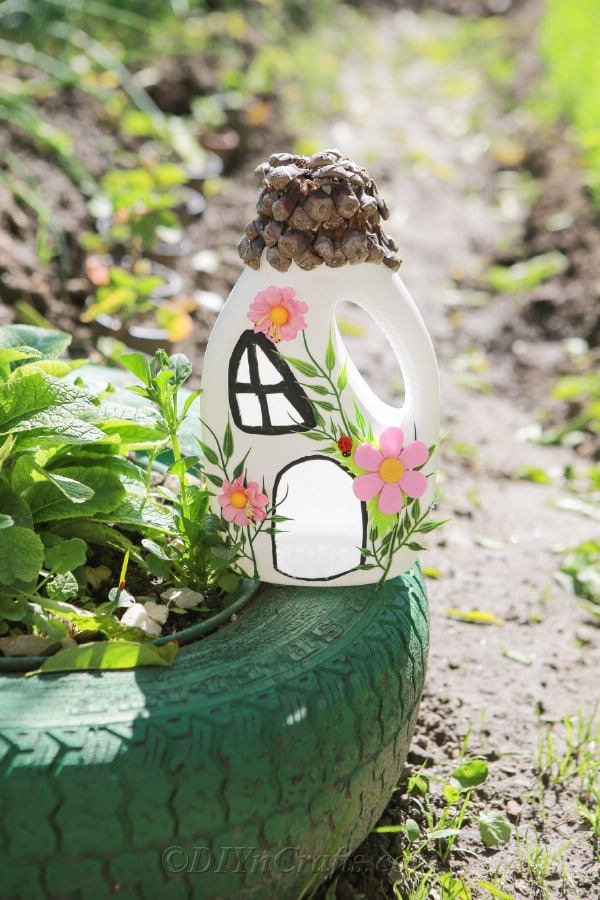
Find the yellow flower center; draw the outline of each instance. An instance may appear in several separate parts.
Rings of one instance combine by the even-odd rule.
[[[248,503],[246,494],[242,491],[236,491],[232,493],[230,498],[230,502],[233,507],[239,509],[243,509],[246,505]]]
[[[395,458],[385,458],[381,464],[378,471],[379,477],[386,483],[395,483],[399,482],[403,475],[405,467],[399,459]]]
[[[269,316],[271,320],[274,325],[279,326],[286,324],[289,319],[289,313],[287,309],[282,305],[275,305],[270,311]]]

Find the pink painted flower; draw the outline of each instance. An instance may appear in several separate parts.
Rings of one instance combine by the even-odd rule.
[[[307,312],[308,308],[307,304],[295,299],[295,290],[291,288],[279,288],[274,285],[270,285],[255,296],[247,315],[254,326],[254,331],[263,333],[273,342],[293,340],[301,329],[307,328],[303,313]]]
[[[381,432],[379,439],[379,448],[369,443],[363,443],[358,446],[354,455],[355,464],[369,473],[358,476],[353,483],[353,491],[360,500],[367,501],[378,495],[378,508],[381,513],[390,515],[398,513],[403,506],[404,494],[411,498],[420,498],[427,488],[427,480],[424,474],[413,469],[425,463],[429,455],[426,445],[420,441],[411,441],[404,445],[404,432],[396,427],[388,427]]]
[[[227,521],[239,526],[246,526],[256,521],[263,521],[266,515],[267,496],[260,492],[258,483],[253,481],[244,486],[244,477],[241,475],[232,482],[223,480],[222,492],[218,497],[218,502],[222,509],[222,514]]]

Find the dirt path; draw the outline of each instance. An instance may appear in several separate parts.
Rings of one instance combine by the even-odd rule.
[[[491,766],[485,790],[486,805],[507,814],[516,828],[510,843],[497,851],[484,851],[473,827],[461,839],[461,846],[477,855],[459,854],[454,864],[472,886],[501,872],[503,889],[516,897],[595,897],[600,875],[589,843],[578,829],[569,800],[564,796],[544,823],[530,798],[539,783],[538,749],[547,724],[581,712],[588,719],[598,698],[599,630],[553,578],[561,557],[555,552],[597,534],[598,523],[556,506],[570,494],[560,486],[537,485],[516,476],[527,465],[554,472],[579,463],[573,451],[538,446],[523,439],[553,381],[551,365],[562,351],[555,345],[521,343],[529,365],[528,389],[520,393],[517,353],[488,354],[485,343],[495,333],[495,302],[476,310],[458,296],[452,280],[463,272],[479,275],[487,253],[518,230],[524,209],[514,192],[515,175],[497,163],[523,124],[522,110],[506,111],[503,97],[486,86],[473,45],[436,66],[425,65],[423,54],[439,52],[456,40],[463,25],[455,19],[421,16],[405,11],[377,19],[360,44],[370,50],[347,59],[343,71],[346,107],[336,120],[316,129],[322,146],[340,146],[346,154],[368,166],[392,212],[387,229],[399,243],[404,260],[400,273],[419,306],[436,345],[441,370],[445,440],[442,448],[440,513],[451,521],[433,537],[421,563],[439,574],[428,582],[432,617],[432,640],[429,671],[411,762],[414,768],[424,761],[434,773],[459,756],[462,741],[468,734],[468,753],[483,753]],[[390,382],[378,359],[377,334],[371,340],[347,338],[352,353],[385,394]],[[523,845],[528,839],[556,856],[543,880],[547,887],[536,886]],[[449,608],[468,613],[479,609],[497,620],[488,626],[461,621],[448,614]],[[339,876],[336,897],[354,896],[350,877]],[[353,882],[369,896],[384,896],[374,881]],[[398,822],[396,798],[382,822]],[[490,896],[487,891],[475,888],[473,896]]]

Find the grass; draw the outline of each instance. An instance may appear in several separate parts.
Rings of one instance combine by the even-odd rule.
[[[540,86],[540,109],[550,121],[562,117],[571,123],[578,141],[581,145],[587,172],[587,179],[596,204],[600,206],[600,80],[600,57],[597,51],[597,35],[600,29],[600,6],[596,0],[546,0],[544,16],[541,23],[541,53],[547,69],[546,76]]]

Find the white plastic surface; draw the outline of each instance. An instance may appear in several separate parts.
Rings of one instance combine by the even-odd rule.
[[[366,569],[358,567],[368,560],[360,552],[361,539],[367,543],[370,526],[367,505],[356,497],[351,486],[357,470],[346,472],[347,462],[333,439],[346,431],[343,421],[357,423],[361,430],[369,430],[375,447],[381,432],[390,427],[403,429],[405,444],[416,439],[431,448],[439,439],[439,378],[433,347],[421,316],[400,277],[381,265],[367,263],[333,269],[323,266],[307,273],[294,265],[282,274],[263,261],[259,270],[245,269],[234,287],[217,320],[206,351],[202,381],[202,440],[217,454],[217,465],[206,460],[208,474],[232,484],[238,467],[242,469],[242,488],[253,482],[264,501],[249,506],[245,525],[230,524],[232,535],[243,540],[247,557],[243,562],[249,574],[271,583],[320,583],[333,586],[375,582],[382,578],[382,566]],[[335,322],[335,305],[345,299],[365,308],[386,335],[397,358],[405,386],[405,399],[399,409],[383,402],[366,383],[351,360]],[[302,317],[306,325],[293,339],[274,343],[263,335],[253,352],[262,387],[254,393],[248,353],[238,341],[253,341],[254,326],[247,314],[257,294],[271,285],[295,290],[295,299],[308,305]],[[283,377],[274,353],[283,359],[284,369],[298,381],[300,390],[320,414],[323,423],[306,431],[285,431],[298,425],[307,411],[283,390],[279,391],[277,379]],[[393,577],[411,566],[417,555],[404,546],[396,552],[385,577]],[[427,488],[418,501],[423,511],[431,504],[434,492],[434,456],[420,469],[427,477]],[[217,497],[224,492],[215,486],[215,512],[223,511]],[[263,420],[282,432],[261,432]],[[308,374],[285,360],[290,358],[305,364]],[[237,426],[230,402],[238,404]],[[271,521],[272,514],[286,517],[287,521]],[[328,443],[323,432],[333,435]],[[279,534],[267,533],[273,526]]]

